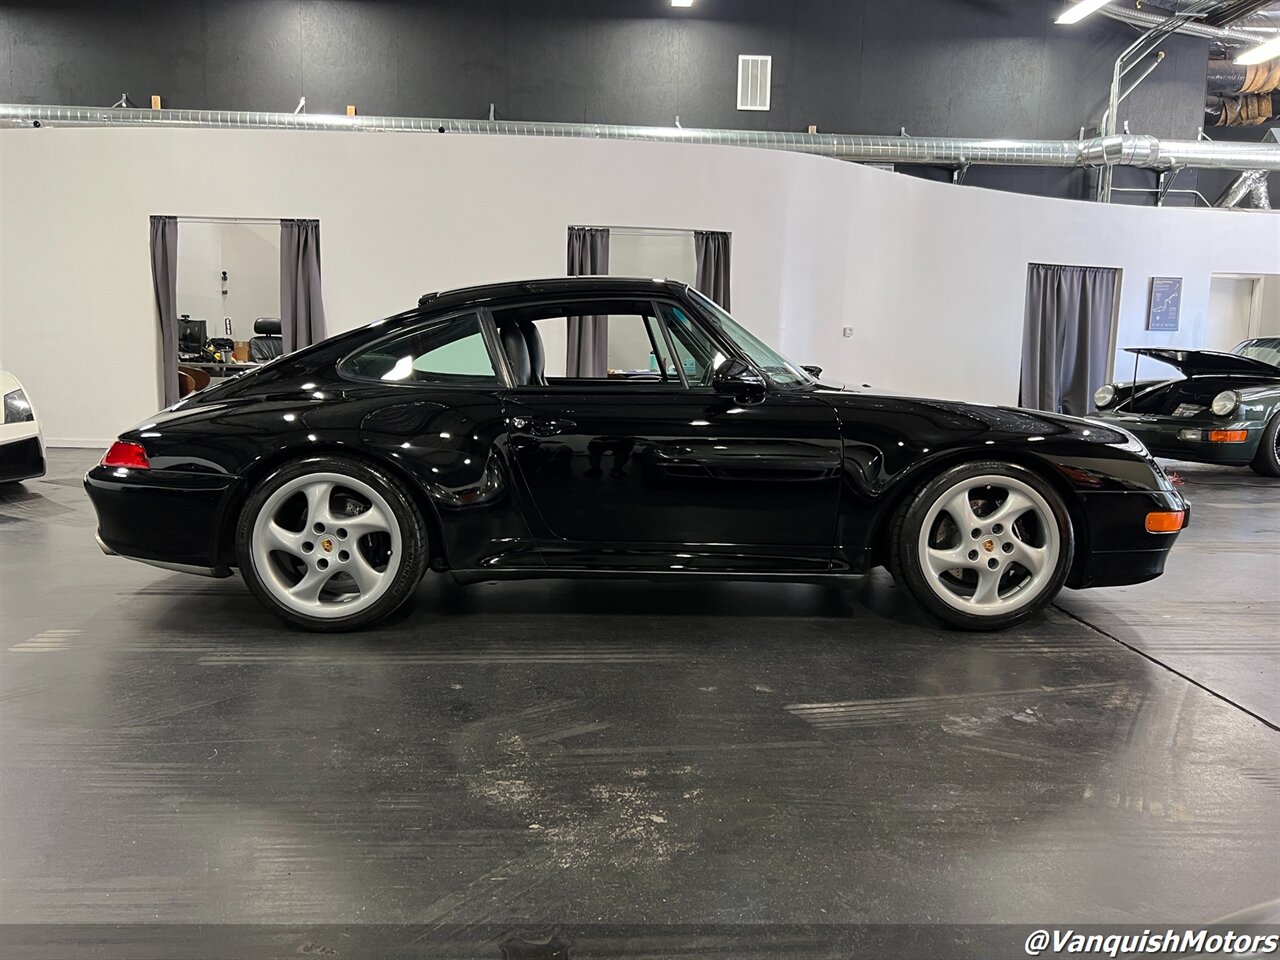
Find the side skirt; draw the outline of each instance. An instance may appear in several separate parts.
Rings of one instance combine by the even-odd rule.
[[[608,570],[546,567],[547,568],[493,569],[455,569],[448,572],[459,584],[538,579],[668,581],[686,578],[721,581],[753,581],[824,584],[845,582],[863,575],[845,572],[817,573],[778,573],[711,571]]]

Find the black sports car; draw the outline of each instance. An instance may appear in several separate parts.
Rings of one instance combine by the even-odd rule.
[[[1167,348],[1128,348],[1129,353],[1156,358],[1180,370],[1182,378],[1104,385],[1096,391],[1094,399],[1098,418],[1131,431],[1157,455],[1176,459],[1250,467],[1263,476],[1280,477],[1280,336],[1245,340],[1228,353]]]
[[[795,579],[842,577],[885,564],[930,612],[958,627],[988,629],[1020,622],[1047,604],[1061,588],[1135,583],[1157,577],[1189,509],[1140,442],[1120,428],[1035,411],[879,395],[846,388],[788,361],[687,285],[670,281],[584,278],[508,283],[427,295],[410,311],[319,343],[193,395],[123,435],[86,478],[104,550],[173,569],[223,577],[237,567],[253,593],[287,623],[319,631],[370,625],[404,603],[428,567],[464,581],[562,576],[708,576]]]

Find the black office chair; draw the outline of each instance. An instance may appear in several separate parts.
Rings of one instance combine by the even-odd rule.
[[[283,355],[283,344],[281,332],[281,320],[276,318],[259,318],[255,321],[254,328],[255,336],[249,340],[249,360],[258,363],[269,361]]]

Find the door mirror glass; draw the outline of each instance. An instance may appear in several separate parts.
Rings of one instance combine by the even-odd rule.
[[[802,365],[802,369],[815,378],[819,378],[822,374],[823,368],[816,365]]]
[[[736,396],[763,396],[765,389],[764,381],[757,372],[742,360],[735,358],[724,359],[715,369],[712,384],[714,392]]]

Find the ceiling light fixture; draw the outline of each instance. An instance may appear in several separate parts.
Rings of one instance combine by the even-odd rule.
[[[1280,37],[1275,37],[1245,51],[1236,58],[1234,62],[1239,65],[1255,65],[1280,57]]]
[[[686,8],[692,7],[693,3],[693,0],[671,0],[671,7]]]
[[[1061,24],[1071,24],[1076,23],[1110,3],[1110,0],[1081,0],[1067,9],[1057,18],[1056,23]]]

